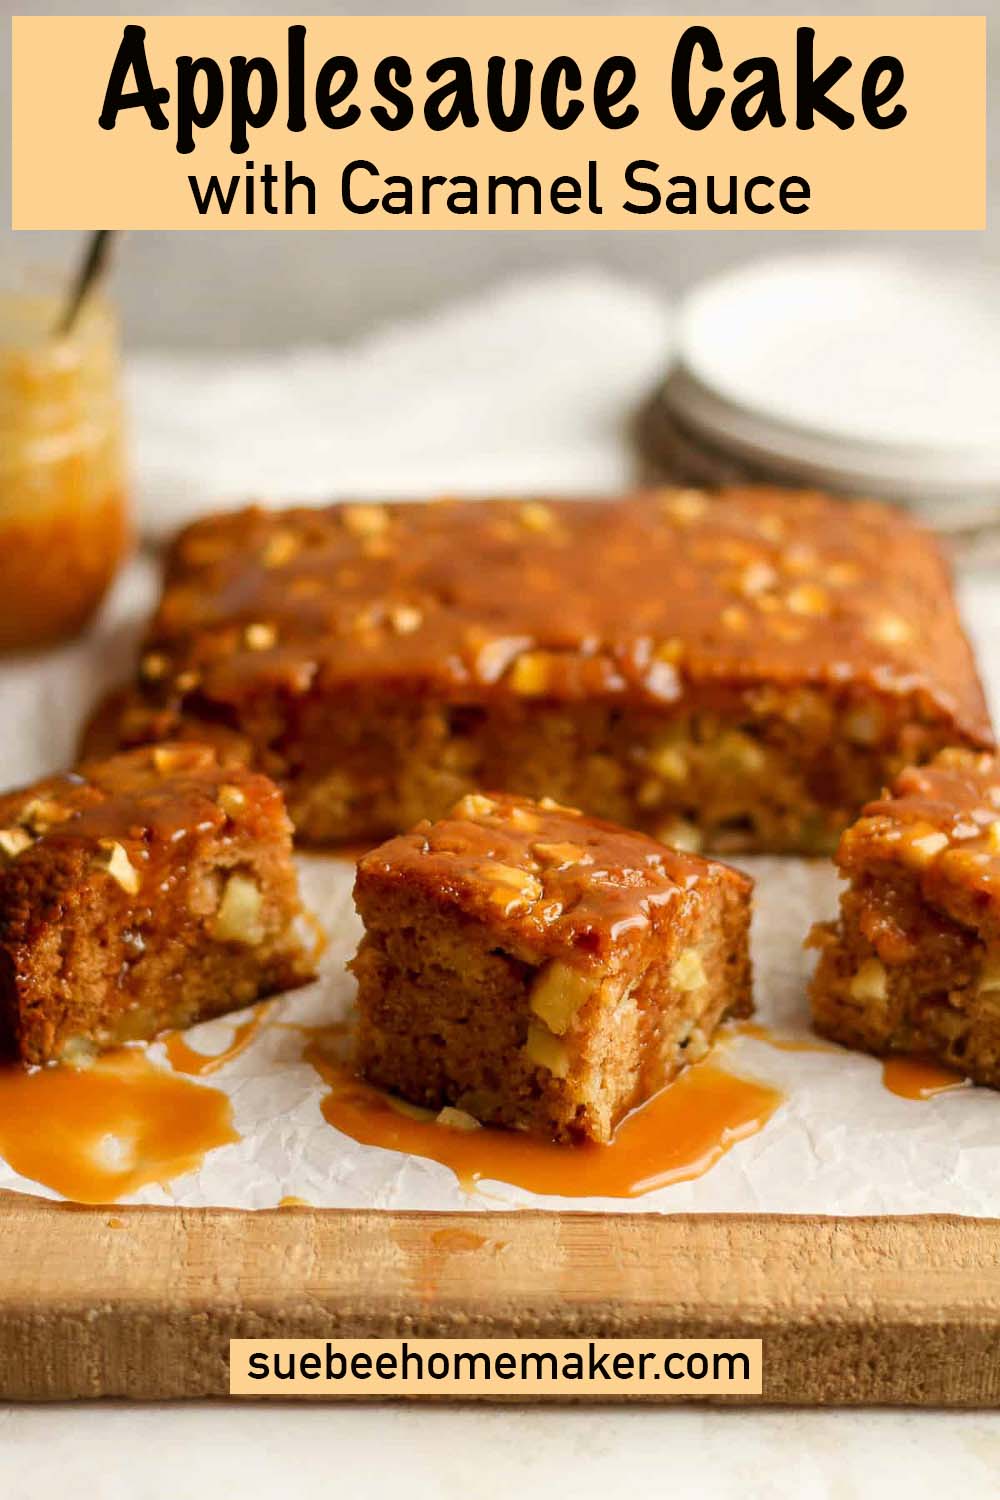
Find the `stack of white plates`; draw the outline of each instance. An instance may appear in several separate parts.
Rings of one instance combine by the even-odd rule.
[[[920,509],[943,530],[958,530],[1000,519],[1000,277],[960,263],[948,266],[872,253],[788,256],[749,265],[697,287],[681,307],[675,365],[645,421],[646,448],[672,476],[699,482],[763,479],[894,499]]]

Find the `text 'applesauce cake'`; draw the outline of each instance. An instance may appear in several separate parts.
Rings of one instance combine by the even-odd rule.
[[[459,795],[483,785],[560,800],[683,846],[810,852],[831,851],[842,828],[903,764],[924,762],[947,743],[989,748],[993,738],[974,664],[956,614],[946,567],[933,539],[891,508],[784,491],[747,489],[710,499],[692,490],[653,492],[615,501],[450,501],[231,514],[199,522],[181,534],[169,558],[164,592],[142,655],[139,686],[111,728],[117,746],[169,737],[212,737],[280,782],[299,835],[314,843],[381,838],[443,813]]]
[[[34,1065],[57,1059],[79,1062],[100,1048],[144,1038],[245,1006],[259,997],[309,981],[314,971],[294,928],[301,911],[291,849],[291,829],[279,789],[265,777],[238,767],[222,768],[211,749],[193,744],[165,744],[135,751],[0,796],[0,1033],[4,1051]]]
[[[863,817],[843,835],[837,859],[850,884],[842,895],[839,921],[815,927],[810,942],[822,952],[810,993],[816,1029],[843,1044],[880,1055],[905,1054],[941,1061],[983,1084],[1000,1087],[1000,761],[993,756],[952,749],[941,754],[930,765],[901,772],[886,798],[865,808]]]
[[[354,895],[366,932],[351,966],[358,982],[358,1063],[368,1080],[421,1106],[447,1110],[444,1122],[460,1126],[486,1122],[524,1129],[556,1139],[609,1140],[620,1117],[669,1081],[685,1063],[702,1057],[721,1018],[752,1011],[748,940],[753,882],[728,866],[679,851],[545,800],[537,804],[508,794],[466,794],[448,818],[392,840],[360,859]]]

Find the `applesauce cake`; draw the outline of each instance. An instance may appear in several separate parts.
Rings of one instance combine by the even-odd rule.
[[[929,766],[903,770],[884,799],[870,805],[842,838],[836,860],[849,883],[841,898],[839,921],[817,925],[809,941],[822,950],[810,994],[816,1029],[840,1043],[879,1055],[906,1054],[939,1061],[981,1083],[1000,1088],[1000,760],[993,756],[955,749],[942,752]]]
[[[444,501],[422,504],[350,504],[276,512],[257,509],[203,520],[182,533],[169,556],[162,598],[142,651],[138,684],[109,724],[116,747],[174,737],[209,739],[278,780],[300,837],[315,843],[381,838],[442,814],[464,793],[489,784],[527,796],[547,795],[685,847],[828,853],[849,821],[905,763],[922,763],[947,744],[991,747],[991,727],[942,556],[932,538],[890,507],[786,491],[745,489],[710,498],[694,491],[659,491],[612,501]]]
[[[120,755],[0,796],[0,1032],[4,1051],[34,1065],[56,1060],[80,1062],[102,1047],[143,1039],[245,1006],[264,995],[301,985],[314,976],[311,961],[295,932],[301,910],[291,850],[291,829],[278,788],[263,776],[238,767],[223,768],[211,749],[196,744],[165,744]]]
[[[421,1106],[447,1111],[444,1121],[460,1127],[485,1122],[524,1129],[552,1138],[609,1141],[620,1117],[669,1081],[685,1063],[701,1057],[722,1017],[752,1012],[748,942],[753,882],[735,870],[544,800],[538,804],[506,794],[467,794],[445,819],[392,840],[359,860],[354,897],[366,931],[352,966],[358,985],[358,1068],[371,1082]]]

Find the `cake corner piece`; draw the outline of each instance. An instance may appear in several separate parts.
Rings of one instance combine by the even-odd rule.
[[[609,1141],[620,1119],[706,1051],[720,1020],[752,1010],[748,939],[752,882],[728,866],[681,852],[543,799],[537,803],[503,793],[471,793],[438,823],[424,823],[361,858],[354,896],[366,930],[352,967],[358,982],[358,1066],[369,1081],[423,1107],[460,1109],[481,1122],[522,1129],[551,1139]]]
[[[211,749],[201,745],[168,743],[85,764],[76,772],[46,778],[27,788],[0,795],[0,1029],[5,1051],[26,1063],[81,1062],[97,1051],[245,1007],[264,996],[308,982],[314,976],[311,961],[295,930],[301,910],[291,848],[291,828],[278,787],[259,774],[221,764]]]
[[[809,940],[821,953],[809,992],[814,1025],[821,1034],[844,1045],[879,1056],[907,1056],[941,1063],[980,1083],[1000,1088],[1000,758],[956,748],[944,751],[925,767],[904,769],[883,799],[866,807],[860,819],[843,834],[837,865],[847,880],[837,919],[815,926]]]

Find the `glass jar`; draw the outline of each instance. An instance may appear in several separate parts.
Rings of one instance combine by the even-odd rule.
[[[58,297],[29,292],[0,293],[0,649],[30,647],[74,635],[81,630],[99,605],[127,547],[128,531],[118,333],[115,314],[100,297],[89,297],[69,335],[54,334],[62,305]]]

